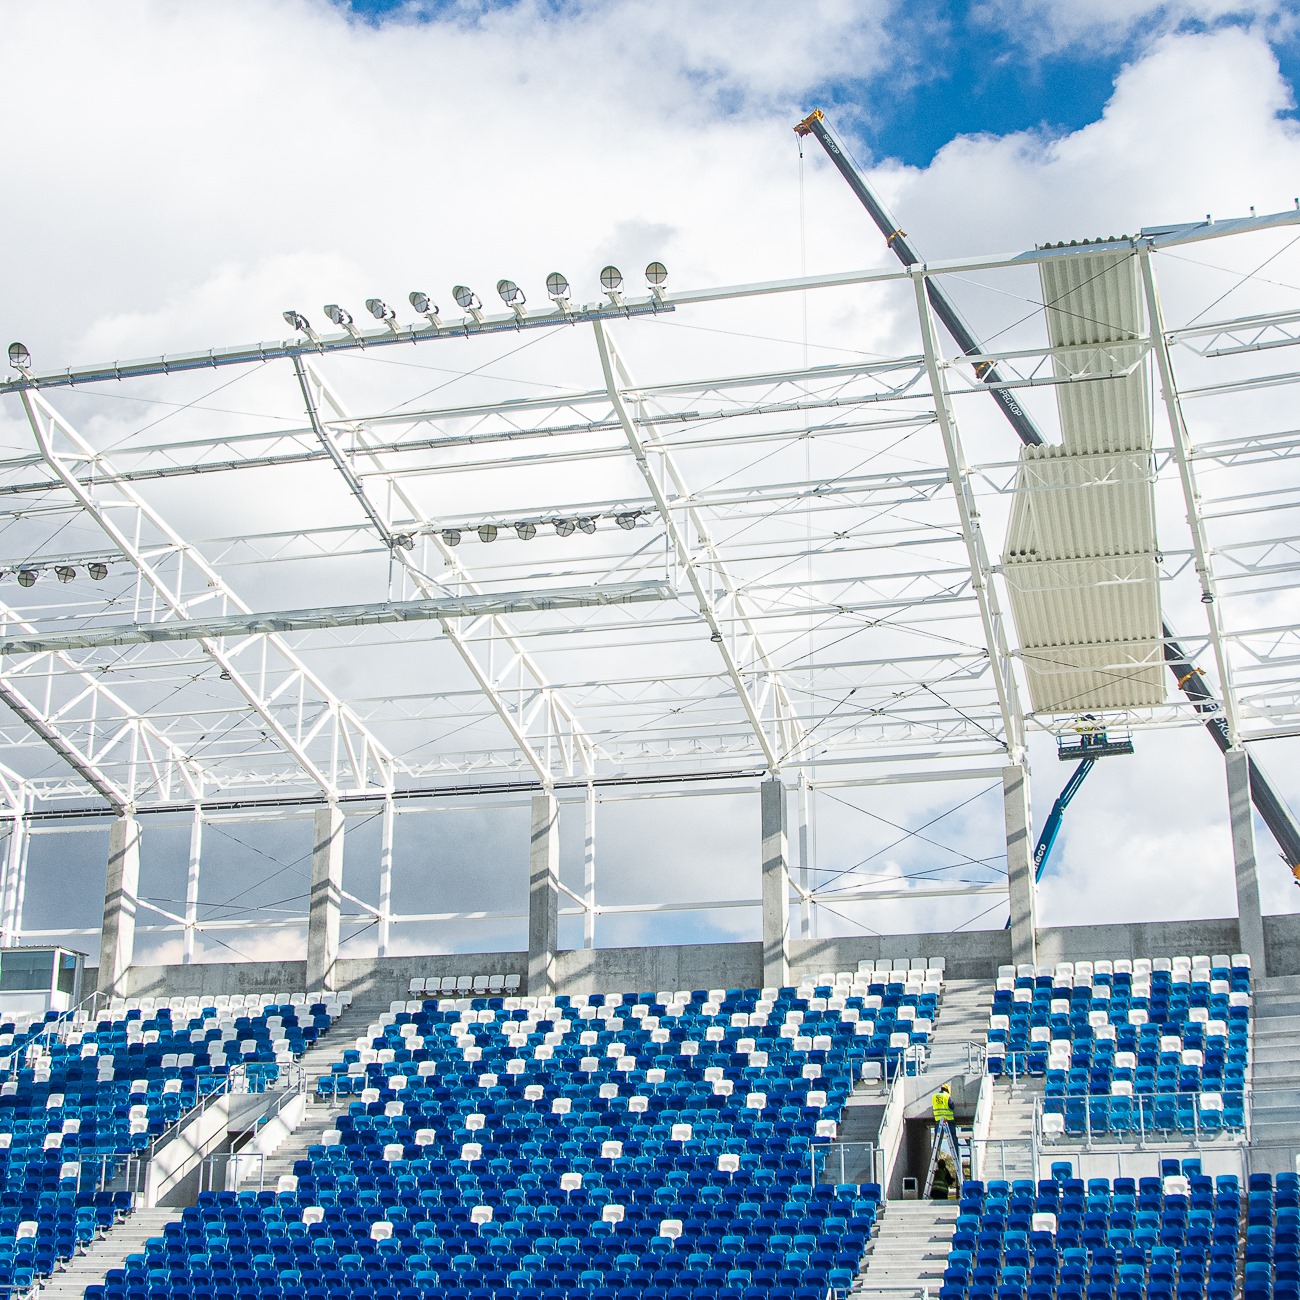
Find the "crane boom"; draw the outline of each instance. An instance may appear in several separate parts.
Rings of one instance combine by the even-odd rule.
[[[890,248],[905,266],[915,265],[921,259],[896,222],[857,169],[818,109],[794,127],[796,134],[816,138],[880,230]],[[1252,755],[1247,754],[1251,798],[1255,808],[1274,838],[1295,880],[1300,886],[1300,826]],[[1231,744],[1219,702],[1189,659],[1166,622],[1162,626],[1164,658],[1180,689],[1203,716],[1203,724],[1221,751],[1226,752]],[[926,278],[927,295],[936,314],[965,355],[982,355],[985,350],[941,287],[932,279]],[[1044,445],[1045,437],[1011,393],[1003,388],[990,388],[990,393],[1025,446]],[[993,363],[983,362],[976,365],[975,376],[984,384],[1001,382],[1001,376]]]

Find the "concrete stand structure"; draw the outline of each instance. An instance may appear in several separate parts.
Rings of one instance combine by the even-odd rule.
[[[556,992],[556,954],[558,946],[559,878],[559,840],[558,803],[550,793],[533,797],[531,815],[528,970],[527,989],[531,995],[546,995]]]
[[[781,987],[789,984],[789,888],[787,804],[785,786],[779,778],[770,778],[761,783],[762,888],[763,962],[763,985]]]
[[[338,957],[344,845],[344,816],[336,804],[331,804],[315,813],[308,926],[306,979],[308,991],[331,990],[337,986],[335,968]]]
[[[1037,959],[1036,890],[1031,817],[1030,813],[1028,768],[1023,764],[1004,766],[1002,773],[1006,835],[1012,959],[1015,963],[1035,963]]]
[[[123,816],[115,820],[110,830],[109,851],[97,991],[108,996],[125,996],[127,971],[132,966],[139,888],[140,850],[140,825],[133,817]]]

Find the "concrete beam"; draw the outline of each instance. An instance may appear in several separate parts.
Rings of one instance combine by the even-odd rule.
[[[336,986],[336,964],[338,959],[344,842],[344,816],[337,804],[331,803],[315,812],[307,941],[306,982],[308,991],[333,990]]]
[[[122,816],[115,820],[110,829],[109,851],[97,986],[99,992],[107,996],[126,997],[128,971],[132,963],[138,903],[140,856],[140,825],[133,817]]]
[[[1035,963],[1037,950],[1036,889],[1029,793],[1029,776],[1026,764],[1015,764],[1002,768],[1005,826],[1006,830],[1012,962],[1017,963]]]
[[[1267,959],[1257,866],[1248,754],[1239,748],[1225,751],[1225,759],[1238,914],[1240,951],[1250,955],[1255,974],[1261,977],[1267,974]]]
[[[559,900],[559,825],[558,802],[552,793],[536,795],[532,800],[530,853],[529,928],[528,971],[527,990],[530,995],[548,995],[556,992]]]
[[[763,984],[768,987],[789,985],[789,878],[788,813],[785,787],[778,777],[762,781],[760,788],[762,849],[761,860],[761,881],[763,944]]]

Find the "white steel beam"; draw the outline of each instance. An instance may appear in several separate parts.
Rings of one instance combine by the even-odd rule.
[[[744,710],[770,772],[775,776],[787,758],[803,756],[804,731],[781,675],[751,619],[745,598],[722,560],[703,515],[690,500],[690,492],[670,450],[652,427],[641,424],[646,400],[633,381],[602,322],[592,324],[608,393],[638,468],[664,524],[677,559],[688,580],[730,682]],[[647,454],[654,452],[676,500],[670,498]],[[674,510],[680,510],[699,547],[698,556]],[[757,679],[752,686],[746,681],[746,673]],[[770,721],[763,718],[764,708],[770,708]]]
[[[1230,750],[1240,746],[1236,694],[1219,614],[1209,548],[1200,509],[1200,498],[1186,426],[1173,369],[1156,280],[1149,250],[1139,250],[1139,260],[1146,300],[1150,338],[1155,357],[1185,504],[1187,522],[1192,537],[1196,571],[1201,590],[1201,600],[1208,624],[1211,645],[1219,680],[1224,721]]]
[[[315,676],[279,634],[231,647],[217,638],[202,638],[200,645],[306,775],[328,796],[368,788],[392,788],[394,758],[354,713]],[[97,484],[92,476],[99,469],[115,474],[111,459],[96,450],[38,393],[22,392],[23,404],[44,461],[137,571],[141,583],[171,616],[187,620],[203,607],[216,606],[220,614],[251,612],[230,588],[223,577],[126,483]]]
[[[487,611],[465,624],[448,616],[437,620],[524,757],[548,791],[553,785],[557,771],[566,776],[595,773],[595,746],[560,693],[546,679],[529,651],[502,614]],[[406,510],[412,522],[423,522],[418,507],[396,475],[390,473],[364,424],[353,419],[326,380],[306,363],[309,420],[321,439],[331,438],[328,425],[344,423],[353,434],[353,441],[373,466],[365,474],[387,488],[392,501]],[[483,594],[461,559],[435,529],[424,532],[461,595],[479,596]],[[396,545],[390,552],[417,590],[428,600],[446,596],[424,572],[405,545]],[[365,487],[360,489],[369,513],[391,537],[394,530]],[[469,637],[481,624],[490,640],[486,662],[475,652]],[[351,478],[361,486],[354,468]]]
[[[1008,754],[1013,762],[1020,762],[1024,752],[1023,713],[1012,668],[1006,630],[993,585],[978,509],[947,388],[945,373],[940,367],[938,340],[924,278],[917,265],[913,279],[918,318],[929,379],[968,558],[971,579],[977,600],[1001,715]]]

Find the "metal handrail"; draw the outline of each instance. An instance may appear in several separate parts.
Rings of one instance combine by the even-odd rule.
[[[1241,1143],[1250,1141],[1250,1121],[1254,1089],[1248,1085],[1241,1089],[1225,1090],[1242,1096],[1242,1123],[1240,1127],[1223,1123],[1207,1132],[1203,1125],[1203,1094],[1198,1092],[1136,1093],[1128,1096],[1108,1094],[1073,1094],[1061,1097],[1037,1097],[1034,1101],[1034,1134],[1041,1147],[1081,1141],[1089,1147],[1097,1140],[1112,1144],[1188,1143],[1200,1146],[1204,1140],[1223,1137]],[[1084,1133],[1066,1133],[1048,1139],[1043,1122],[1049,1101],[1082,1103],[1084,1123]],[[1192,1108],[1193,1129],[1156,1127],[1153,1121],[1157,1106],[1186,1106],[1189,1101]],[[1116,1130],[1109,1126],[1111,1108],[1127,1110],[1134,1122],[1133,1128]],[[1093,1113],[1103,1109],[1107,1112],[1107,1128],[1096,1135],[1093,1130]]]

